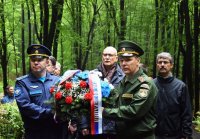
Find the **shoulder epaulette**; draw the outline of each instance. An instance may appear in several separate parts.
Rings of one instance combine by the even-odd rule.
[[[24,76],[19,77],[15,80],[21,80],[27,77],[28,77],[28,75],[24,75]]]

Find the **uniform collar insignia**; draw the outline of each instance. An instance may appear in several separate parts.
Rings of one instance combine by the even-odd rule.
[[[38,86],[29,86],[32,88],[38,88]]]
[[[144,82],[145,81],[144,77],[140,76],[139,78],[138,76],[138,79],[140,82]]]

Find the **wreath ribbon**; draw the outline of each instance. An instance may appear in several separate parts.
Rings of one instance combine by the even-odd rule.
[[[102,113],[101,109],[102,105],[102,97],[101,88],[100,79],[98,75],[94,74],[90,73],[92,74],[89,74],[89,84],[90,92],[91,92],[93,96],[91,102],[90,101],[91,111],[91,134],[93,135],[98,134],[102,134]]]

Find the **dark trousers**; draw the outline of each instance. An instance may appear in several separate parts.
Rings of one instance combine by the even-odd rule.
[[[100,134],[98,135],[89,135],[81,137],[79,138],[82,139],[120,139],[116,137],[118,136],[115,134]]]
[[[171,136],[163,135],[159,135],[157,136],[156,134],[156,139],[180,139],[182,138],[178,135],[176,136]]]
[[[45,127],[41,128],[38,127],[38,129],[25,129],[25,131],[24,138],[27,139],[63,139],[63,134],[62,134],[63,132],[61,127],[60,125],[55,127],[54,128],[50,126],[49,127]]]

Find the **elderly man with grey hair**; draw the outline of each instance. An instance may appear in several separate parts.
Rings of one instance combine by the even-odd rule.
[[[173,59],[170,53],[166,52],[163,52],[159,54],[158,53],[156,61],[158,76],[154,80],[155,83],[158,88],[159,92],[158,91],[157,106],[156,110],[157,116],[157,126],[155,131],[156,135],[156,139],[187,139],[191,138],[192,134],[192,113],[188,90],[186,84],[180,80],[174,77],[173,76],[171,71],[172,71],[174,64]]]
[[[108,46],[103,50],[102,55],[102,62],[98,65],[96,70],[102,73],[102,77],[100,77],[104,80],[105,79],[109,81],[113,86],[117,86],[123,78],[125,75],[122,70],[120,66],[119,66],[117,62],[118,62],[117,49],[112,46]]]

